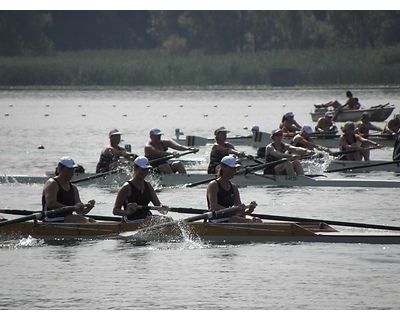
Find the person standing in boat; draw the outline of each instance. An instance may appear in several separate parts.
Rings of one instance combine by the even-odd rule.
[[[319,145],[315,143],[311,136],[313,132],[312,128],[308,125],[304,125],[301,130],[299,134],[298,134],[293,138],[292,143],[295,147],[299,147],[311,150],[316,149],[322,151],[328,152],[331,151],[327,148]]]
[[[117,129],[115,129],[109,132],[109,136],[110,144],[103,149],[101,153],[99,161],[96,167],[96,173],[101,173],[116,169],[119,165],[123,164],[119,161],[120,157],[126,158],[125,159],[130,162],[135,160],[134,159],[138,156],[129,152],[124,148],[119,146],[120,140],[121,142],[121,137],[122,133]]]
[[[383,129],[372,124],[370,119],[372,118],[368,112],[363,112],[361,119],[357,122],[356,123],[356,127],[355,132],[356,134],[360,134],[366,137],[369,135],[369,131],[371,130],[380,132],[384,130]]]
[[[183,164],[179,161],[175,161],[170,164],[167,160],[153,161],[161,158],[172,155],[179,157],[179,153],[175,152],[169,152],[168,150],[169,148],[180,151],[190,151],[194,153],[198,152],[200,150],[198,148],[194,148],[183,146],[171,140],[162,140],[161,137],[164,134],[158,129],[155,128],[150,130],[149,137],[150,135],[150,142],[145,146],[144,151],[145,155],[153,164],[157,172],[165,174],[172,174],[177,172],[180,174],[185,174],[186,170]]]
[[[296,147],[282,142],[283,137],[283,133],[281,129],[277,129],[271,132],[271,137],[272,143],[266,146],[266,155],[265,160],[268,162],[275,162],[279,160],[293,158],[295,158],[291,160],[287,160],[282,163],[277,164],[269,166],[264,170],[264,174],[289,175],[304,175],[304,170],[298,158],[302,155],[312,155],[315,153],[311,150],[308,150],[304,148]]]
[[[339,148],[341,152],[347,151],[354,150],[354,152],[343,154],[339,157],[339,160],[349,160],[360,161],[364,158],[365,162],[370,160],[370,150],[364,149],[373,146],[379,148],[383,146],[370,140],[366,139],[355,133],[355,122],[347,121],[341,129],[344,133],[339,138]]]
[[[75,172],[75,168],[79,166],[75,164],[74,160],[68,157],[63,157],[59,162],[56,168],[56,177],[48,179],[44,186],[42,196],[42,210],[45,211],[57,209],[67,206],[72,206],[77,205],[80,207],[76,211],[77,215],[72,212],[68,213],[61,217],[49,218],[45,217],[44,221],[49,222],[83,223],[96,222],[94,219],[85,217],[86,214],[91,211],[95,204],[95,200],[90,200],[85,206],[82,202],[77,187],[70,182]]]
[[[208,207],[210,211],[217,211],[234,206],[238,206],[242,208],[242,210],[232,216],[211,220],[211,222],[220,222],[243,223],[262,223],[262,220],[256,217],[250,215],[254,210],[257,205],[256,201],[251,202],[250,206],[247,210],[246,207],[241,201],[238,187],[230,181],[234,178],[237,169],[240,165],[236,162],[236,158],[232,156],[226,156],[221,159],[220,166],[218,170],[218,178],[214,180],[208,185],[206,195]]]
[[[229,155],[234,155],[239,158],[245,158],[246,154],[235,149],[232,143],[226,141],[227,137],[228,130],[223,126],[214,130],[214,137],[216,142],[212,147],[210,154],[210,162],[208,168],[208,174],[216,174],[219,168],[222,158]]]
[[[152,167],[146,157],[139,157],[135,159],[132,178],[121,187],[117,194],[113,210],[113,215],[122,216],[122,222],[133,223],[143,223],[154,224],[168,222],[172,220],[172,218],[160,216],[153,216],[151,212],[148,208],[141,208],[141,206],[148,206],[150,202],[155,206],[160,207],[160,211],[164,213],[168,210],[168,206],[162,206],[160,201],[150,183],[144,180],[146,177],[149,171]]]
[[[324,116],[319,118],[315,127],[315,131],[316,133],[327,134],[336,134],[338,130],[337,127],[333,121],[333,113],[331,112],[326,112]]]
[[[282,131],[284,133],[294,133],[301,130],[301,127],[294,118],[294,116],[293,112],[287,112],[282,118],[282,119],[281,123],[279,127]]]
[[[394,135],[399,133],[400,127],[400,114],[396,114],[395,116],[386,123],[383,132],[382,130],[382,134],[387,135]]]

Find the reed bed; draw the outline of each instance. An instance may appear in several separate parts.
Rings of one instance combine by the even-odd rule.
[[[0,57],[0,86],[202,86],[225,85],[270,85],[270,73],[276,69],[294,69],[296,85],[312,86],[325,85],[400,85],[400,46],[373,50],[340,50],[314,49],[299,51],[282,50],[257,53],[241,53],[221,55],[205,55],[200,52],[193,52],[183,55],[171,56],[160,50],[147,51],[131,50],[116,50],[61,52],[49,56],[31,57]]]

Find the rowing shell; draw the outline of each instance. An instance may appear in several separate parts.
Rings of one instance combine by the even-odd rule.
[[[374,171],[399,172],[400,172],[400,162],[396,163],[389,161],[379,161],[375,160],[369,161],[352,161],[332,160],[328,166],[327,171],[334,170],[340,170],[345,171],[347,170],[363,172]]]
[[[351,178],[341,179],[333,179],[325,177],[292,176],[284,175],[268,175],[254,173],[245,175],[236,175],[232,181],[240,187],[255,186],[288,187],[302,187],[306,186],[315,187],[352,187],[375,188],[400,188],[400,181],[392,180],[372,180]],[[150,174],[146,180],[157,186],[173,186],[186,185],[216,178],[213,174],[197,173],[160,175],[158,174]],[[102,186],[120,186],[131,177],[125,172],[118,172],[103,177],[82,182],[78,185],[83,185],[96,184]],[[0,176],[0,183],[19,183],[42,184],[46,182],[49,177],[21,176]],[[77,176],[73,178],[73,181],[80,177],[85,178],[89,178],[95,174],[76,174]],[[203,186],[208,184],[204,182]]]
[[[329,148],[339,148],[339,139],[340,135],[332,134],[311,134],[313,141],[318,145],[323,146]],[[364,137],[368,139],[383,146],[392,148],[395,142],[396,136],[390,135],[369,135]],[[251,146],[256,147],[262,147],[267,145],[272,142],[271,138],[271,134],[267,132],[256,132],[253,137],[251,142]],[[293,134],[288,134],[284,136],[283,142],[290,144],[294,136]]]
[[[131,240],[140,241],[174,241],[184,239],[187,235],[191,238],[205,241],[223,243],[270,242],[318,242],[341,243],[365,243],[388,244],[400,244],[400,234],[395,234],[383,232],[374,234],[368,233],[342,233],[324,223],[274,223],[276,222],[256,224],[220,223],[198,222],[193,222],[181,226],[167,227],[159,231],[142,234],[138,237],[133,236]],[[139,230],[143,225],[135,223],[102,222],[82,224],[66,223],[24,222],[21,223],[0,227],[1,238],[18,238],[31,236],[35,238],[46,239],[82,239],[105,238],[118,238],[120,233]]]

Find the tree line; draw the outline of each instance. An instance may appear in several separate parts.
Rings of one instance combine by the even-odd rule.
[[[99,50],[108,49],[137,49],[141,50],[162,49],[172,55],[183,55],[191,51],[199,51],[205,54],[222,54],[238,52],[258,52],[279,49],[299,50],[313,48],[332,48],[332,50],[343,50],[347,48],[372,49],[397,45],[400,41],[400,11],[328,11],[244,11],[236,10],[218,11],[190,10],[150,11],[12,11],[0,11],[0,56],[30,56],[45,55],[60,51]]]

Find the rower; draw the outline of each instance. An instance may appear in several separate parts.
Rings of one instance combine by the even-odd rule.
[[[238,187],[230,180],[234,178],[237,169],[240,165],[236,163],[236,158],[232,156],[226,156],[222,158],[217,174],[219,179],[214,180],[208,185],[206,194],[208,207],[210,211],[216,211],[235,206],[239,206],[243,209],[234,216],[211,220],[211,222],[220,222],[243,223],[262,223],[261,219],[254,217],[250,215],[254,210],[257,204],[254,200],[248,209],[245,209],[245,205],[241,201]]]
[[[229,155],[234,155],[240,158],[245,158],[246,154],[235,149],[232,143],[226,141],[227,135],[230,131],[223,126],[222,126],[214,130],[214,137],[216,141],[212,147],[210,154],[210,162],[208,168],[208,174],[216,174],[219,168],[222,158]]]
[[[282,118],[282,119],[281,123],[279,127],[282,131],[284,133],[294,133],[301,130],[301,127],[294,118],[294,116],[293,112],[287,112]]]
[[[95,204],[95,200],[91,200],[85,205],[82,204],[78,190],[76,186],[70,182],[75,172],[75,168],[79,167],[75,164],[74,160],[68,157],[63,157],[59,162],[56,169],[56,177],[48,179],[44,186],[42,196],[42,210],[45,211],[57,209],[67,206],[73,206],[77,205],[80,207],[76,211],[77,215],[72,212],[67,212],[64,216],[52,218],[45,217],[44,221],[49,222],[85,223],[92,222],[97,222],[93,219],[84,217],[87,213],[91,211]]]
[[[283,133],[281,129],[277,129],[272,131],[271,135],[271,139],[273,142],[269,144],[266,148],[266,156],[265,158],[267,162],[275,162],[281,159],[288,159],[284,163],[279,163],[273,166],[266,167],[263,174],[290,175],[304,175],[304,171],[302,165],[298,159],[300,155],[312,155],[315,153],[311,150],[305,149],[306,148],[295,147],[289,144],[282,142],[283,137]],[[287,158],[294,158],[292,161]],[[293,152],[295,156],[292,154]]]
[[[172,219],[168,217],[158,216],[153,216],[149,209],[145,208],[141,208],[141,206],[147,206],[151,202],[156,206],[160,207],[161,213],[165,213],[169,207],[165,206],[162,206],[160,201],[150,183],[144,180],[146,177],[149,171],[152,167],[146,157],[139,157],[135,159],[132,178],[122,186],[118,192],[115,202],[113,210],[114,215],[122,216],[122,222],[133,223],[142,223],[157,224],[172,221]]]
[[[96,167],[96,173],[101,173],[110,171],[115,169],[123,163],[119,162],[120,157],[124,157],[128,161],[133,161],[138,156],[129,152],[124,148],[119,146],[120,140],[121,142],[121,137],[122,133],[117,129],[115,129],[109,132],[109,136],[110,144],[103,149],[101,153],[99,161]]]
[[[183,146],[171,140],[162,140],[161,137],[163,134],[160,129],[155,128],[150,130],[149,137],[150,135],[150,142],[145,146],[144,151],[145,155],[152,163],[156,167],[155,171],[165,174],[172,174],[177,172],[180,174],[185,174],[186,170],[181,161],[176,161],[170,164],[169,165],[168,160],[159,160],[161,162],[153,161],[170,155],[175,155],[175,157],[179,157],[179,153],[175,152],[168,152],[168,148],[180,151],[190,151],[196,154],[199,150],[198,148],[194,148]]]
[[[370,150],[363,149],[372,146],[379,148],[383,146],[373,141],[366,139],[355,133],[355,126],[354,122],[347,121],[341,129],[344,133],[339,138],[339,147],[341,152],[353,150],[356,152],[350,153],[342,154],[338,160],[348,160],[361,161],[363,157],[365,161],[370,161]]]
[[[336,134],[338,130],[337,131],[337,127],[333,121],[333,113],[331,112],[326,112],[324,116],[319,118],[315,127],[315,129],[316,133],[327,134]]]
[[[400,114],[396,114],[395,116],[386,123],[383,132],[382,130],[382,134],[389,135],[397,135],[400,129]]]
[[[298,134],[293,138],[292,143],[295,147],[299,147],[311,150],[316,149],[322,151],[329,152],[329,149],[325,147],[319,145],[315,143],[311,136],[313,132],[312,128],[308,125],[304,125],[301,130],[299,134]]]
[[[369,112],[363,112],[361,119],[357,122],[356,121],[356,126],[355,133],[365,135],[363,136],[367,136],[369,135],[369,131],[372,130],[376,131],[381,132],[383,129],[372,124],[371,121],[371,116]]]

